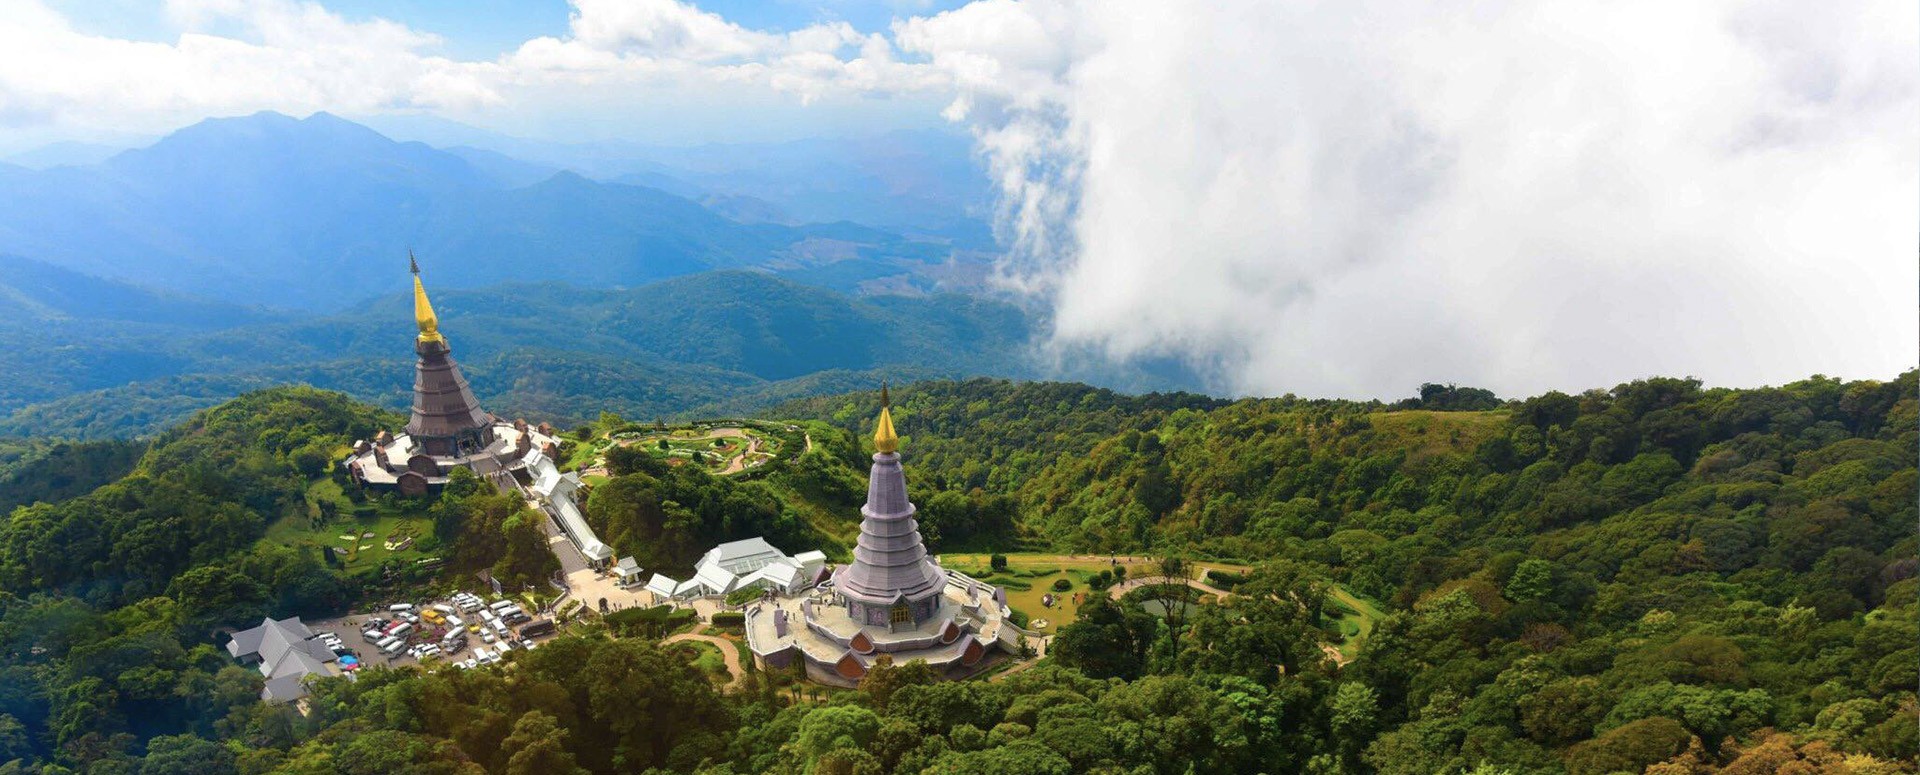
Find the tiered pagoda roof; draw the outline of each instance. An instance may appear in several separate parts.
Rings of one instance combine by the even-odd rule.
[[[416,341],[417,364],[411,415],[406,431],[422,453],[435,457],[454,458],[477,454],[492,444],[494,435],[490,416],[481,409],[470,387],[453,358],[445,338],[438,330],[438,321],[420,279],[420,269],[409,253],[414,285],[414,305],[419,334]]]

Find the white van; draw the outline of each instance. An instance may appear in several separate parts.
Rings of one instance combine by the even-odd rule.
[[[455,613],[455,609],[453,606],[443,603],[437,603],[430,606],[435,610],[440,612],[441,614],[448,615]]]
[[[405,641],[397,638],[392,643],[382,649],[383,652],[390,655],[395,654],[403,650],[406,646]]]
[[[382,651],[387,651],[395,645],[404,643],[400,638],[389,636],[379,641],[375,646]]]
[[[508,635],[510,633],[510,629],[504,621],[499,620],[495,620],[491,622],[491,624],[495,631],[502,636]]]
[[[503,599],[490,604],[489,607],[496,612],[501,612],[506,608],[514,607],[516,605],[512,600]]]
[[[444,617],[446,622],[449,627],[456,629],[464,627],[465,623],[461,618],[456,615],[449,613]]]

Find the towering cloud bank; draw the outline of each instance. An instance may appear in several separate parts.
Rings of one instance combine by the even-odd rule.
[[[959,92],[949,114],[972,125],[1005,193],[1005,222],[1016,250],[1006,272],[1016,286],[1046,295],[1055,310],[1053,345],[1120,356],[1175,355],[1204,364],[1226,389],[1379,397],[1409,393],[1421,380],[1461,380],[1511,393],[1602,385],[1652,374],[1694,374],[1715,383],[1753,385],[1825,373],[1886,377],[1915,363],[1917,162],[1915,9],[1911,3],[1799,6],[1720,3],[1198,3],[1111,1],[1095,3],[983,2],[896,28],[901,47],[925,55]]]

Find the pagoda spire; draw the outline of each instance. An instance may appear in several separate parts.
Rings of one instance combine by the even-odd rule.
[[[412,251],[408,249],[410,269],[413,276],[414,296],[414,309],[419,332],[418,341],[423,343],[430,342],[444,343],[444,337],[439,333],[437,317],[432,307],[420,278],[420,270]]]
[[[845,599],[850,618],[864,626],[879,626],[891,629],[916,627],[938,613],[940,592],[946,585],[944,572],[928,558],[915,516],[917,510],[908,498],[887,391],[883,385],[883,403],[874,438],[876,449],[870,474],[868,495],[851,563],[838,571],[836,588]]]
[[[883,381],[882,392],[882,407],[876,422],[876,428],[874,436],[874,443],[876,452],[883,453],[897,453],[899,448],[898,438],[890,414],[890,398],[888,392],[887,384]]]

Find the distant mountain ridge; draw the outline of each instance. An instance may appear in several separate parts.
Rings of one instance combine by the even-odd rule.
[[[650,187],[603,182],[485,151],[448,152],[415,142],[397,142],[371,129],[323,112],[300,120],[273,112],[237,118],[209,119],[95,165],[50,168],[0,167],[0,250],[91,274],[177,292],[247,298],[278,306],[322,310],[388,292],[390,269],[409,246],[429,262],[441,287],[481,287],[508,281],[556,280],[586,285],[628,286],[719,268],[763,267],[777,272],[808,271],[827,264],[846,263],[844,270],[811,278],[845,291],[891,277],[892,285],[922,292],[953,287],[968,274],[950,270],[955,261],[985,266],[986,257],[936,240],[910,239],[872,227],[784,226],[778,206],[756,206],[749,200],[715,200],[756,223],[737,222],[686,198]]]
[[[1005,302],[955,295],[859,298],[750,271],[721,271],[670,279],[633,289],[588,289],[554,282],[433,291],[443,330],[490,410],[574,422],[608,410],[639,416],[673,416],[702,406],[745,411],[797,396],[856,388],[885,377],[1032,376],[1040,373],[1026,355],[1033,324],[1023,310]],[[413,330],[409,294],[394,293],[327,316],[239,309],[231,326],[191,328],[168,321],[212,314],[156,312],[134,321],[110,308],[76,307],[64,317],[31,317],[51,305],[41,301],[0,306],[0,338],[20,344],[0,351],[0,368],[18,377],[0,385],[0,435],[54,435],[81,438],[139,435],[248,390],[296,381],[346,391],[364,400],[399,408],[410,399]],[[206,309],[204,300],[155,294],[191,310]],[[91,280],[112,289],[124,284]]]

